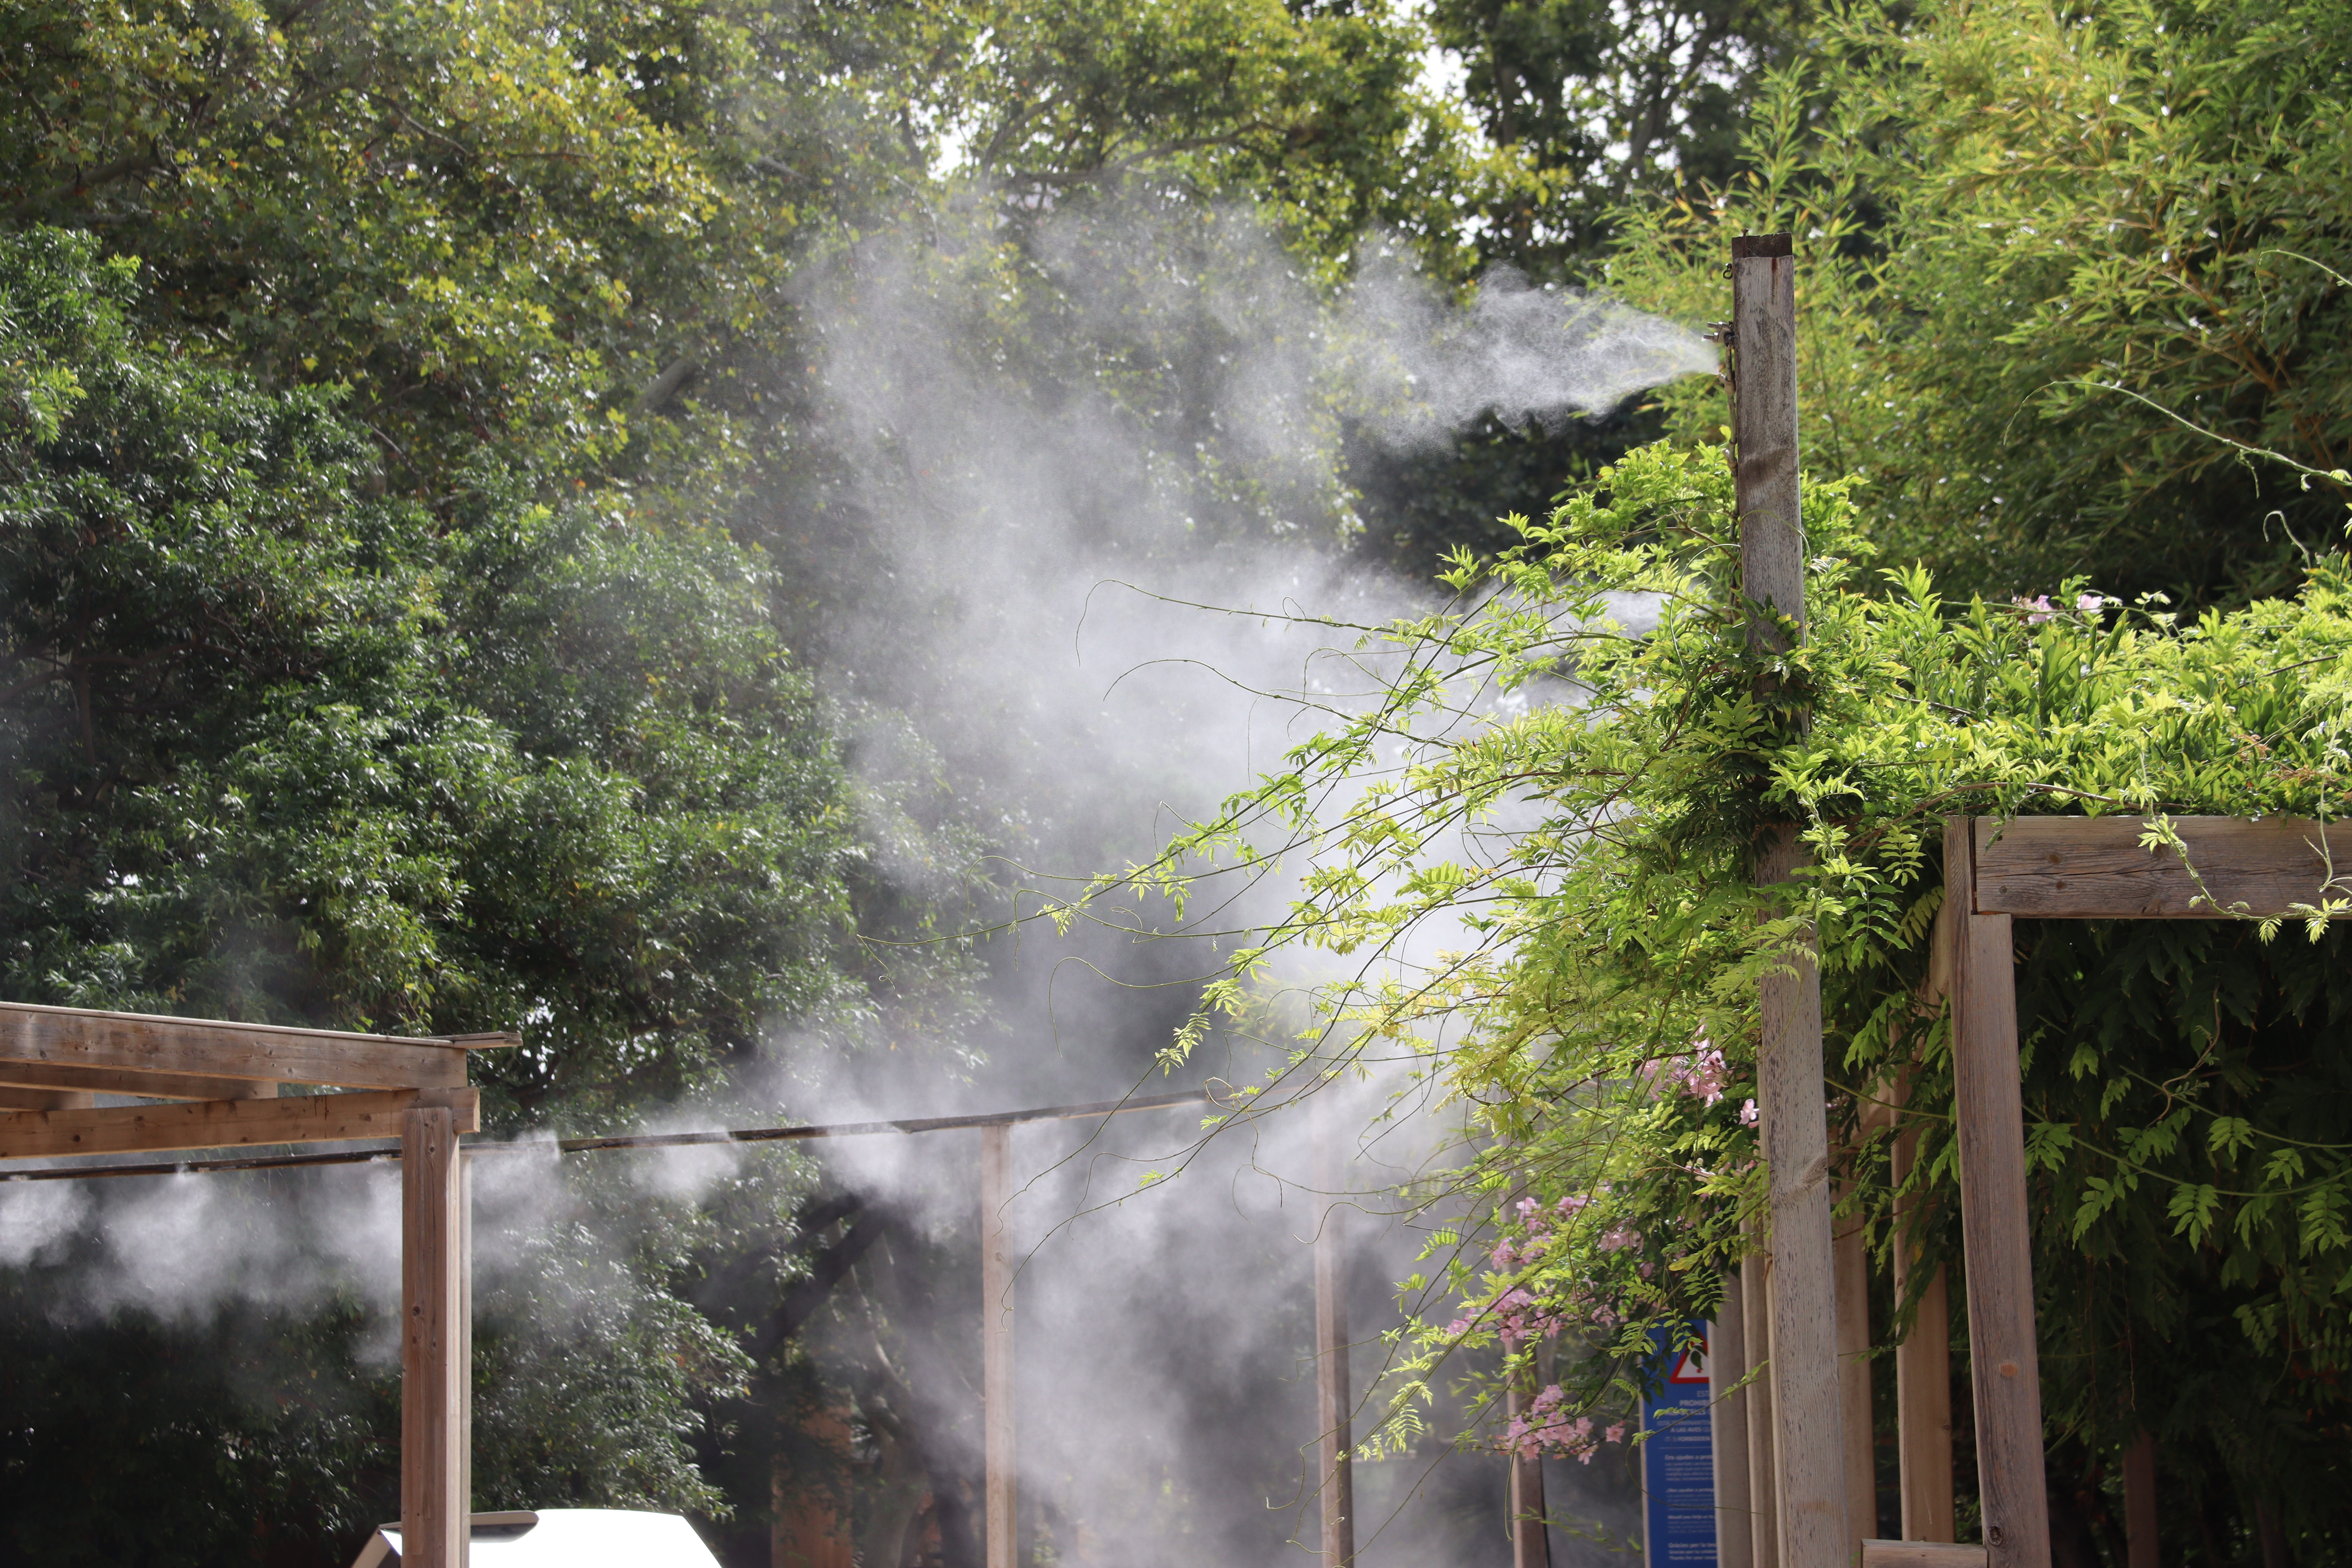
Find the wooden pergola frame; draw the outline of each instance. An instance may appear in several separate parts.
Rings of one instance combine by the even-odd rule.
[[[402,1535],[404,1568],[463,1568],[467,1553],[470,1478],[470,1228],[467,1167],[458,1139],[479,1129],[478,1092],[467,1086],[469,1052],[520,1043],[513,1034],[406,1037],[0,1003],[0,1159],[124,1153],[399,1138],[402,1155]],[[279,1096],[285,1084],[340,1091]],[[97,1095],[131,1098],[134,1103],[96,1106]]]
[[[1956,818],[1948,823],[1945,844],[1948,915],[1938,936],[1947,946],[1967,1300],[1985,1553],[1988,1568],[2047,1568],[2049,1549],[2014,969],[2015,920],[2290,919],[2322,907],[2341,865],[2352,865],[2352,826],[2289,818],[2168,817],[2163,824],[2188,856],[2185,860],[2145,816]],[[1865,1552],[1865,1561],[1893,1563],[1891,1554]]]
[[[2014,971],[2015,920],[2305,919],[2348,888],[2336,868],[2352,868],[2352,827],[2287,818],[2110,816],[1952,818],[1945,839],[1947,886],[1928,1000],[1940,989],[1951,1004],[1956,1121],[1983,1546],[1952,1545],[1948,1310],[1941,1274],[1926,1283],[1915,1331],[1896,1351],[1905,1533],[1929,1539],[1874,1542],[1866,1259],[1857,1229],[1838,1236],[1831,1215],[1839,1166],[1826,1138],[1817,934],[1803,928],[1759,988],[1759,1133],[1770,1193],[1747,1259],[1727,1280],[1714,1334],[1716,1482],[1720,1568],[2048,1568],[2050,1559]],[[1774,657],[1804,639],[1806,551],[1800,502],[1794,244],[1782,234],[1737,237],[1731,244],[1732,321],[1726,323],[1741,562],[1750,647]],[[2152,1447],[2143,1440],[2125,1458],[2132,1568],[2155,1568]],[[1805,858],[1793,823],[1768,827],[1754,872],[1759,886],[1790,881]],[[1895,1123],[1897,1179],[1913,1160],[1916,1136],[1891,1104],[1872,1120]]]

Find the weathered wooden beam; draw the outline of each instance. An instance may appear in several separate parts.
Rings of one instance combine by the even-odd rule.
[[[982,1127],[981,1192],[982,1279],[983,1351],[983,1436],[985,1568],[1016,1568],[1018,1558],[1018,1507],[1013,1274],[1007,1209],[1011,1197],[1009,1124],[999,1122]]]
[[[402,1141],[402,1291],[403,1311],[401,1517],[403,1568],[465,1568],[470,1545],[467,1404],[470,1390],[466,1241],[468,1236],[457,1113],[448,1106],[415,1104],[412,1102],[396,1119]]]
[[[0,1003],[0,1062],[372,1089],[441,1089],[465,1086],[468,1050],[518,1043],[512,1035],[411,1038],[281,1026]]]
[[[1834,1238],[1837,1356],[1849,1561],[1863,1541],[1876,1537],[1878,1527],[1869,1310],[1870,1271],[1864,1224],[1858,1215]]]
[[[1347,1297],[1346,1236],[1348,1205],[1339,1199],[1347,1183],[1346,1164],[1340,1154],[1335,1086],[1328,1083],[1309,1109],[1315,1183],[1323,1206],[1313,1250],[1317,1343],[1317,1421],[1322,1552],[1326,1568],[1348,1568],[1355,1560],[1351,1451],[1352,1395],[1349,1371],[1350,1336]]]
[[[1760,984],[1758,1097],[1770,1191],[1769,1337],[1780,1568],[1849,1568],[1840,1398],[1817,939],[1810,931],[1778,955],[1781,963]],[[1732,241],[1733,347],[1732,400],[1743,595],[1757,605],[1747,631],[1750,647],[1765,653],[1787,650],[1804,638],[1806,556],[1801,512],[1794,272],[1791,236],[1742,236]],[[1768,827],[1755,876],[1759,886],[1788,881],[1803,860],[1793,825]]]
[[[1784,955],[1789,969],[1760,983],[1762,1031],[1759,1066],[1759,1138],[1770,1184],[1769,1355],[1780,1568],[1846,1568],[1850,1563],[1836,1289],[1817,956],[1810,946]],[[1798,857],[1793,829],[1782,828],[1759,875],[1759,881],[1786,879]]]
[[[32,1089],[0,1086],[0,1108],[9,1111],[82,1110],[94,1106],[94,1094],[85,1090]]]
[[[82,1090],[160,1099],[201,1100],[273,1098],[279,1089],[274,1081],[137,1071],[119,1068],[58,1066],[0,1060],[0,1084],[19,1088]]]
[[[1902,1534],[1911,1542],[1951,1542],[1957,1528],[1950,1389],[1950,1328],[1948,1271],[1938,1265],[1932,1279],[1919,1288],[1910,1331],[1895,1349]],[[1932,931],[1928,975],[1921,1000],[1930,1011],[1940,1010],[1949,994],[1963,910],[1948,893]],[[1890,1152],[1890,1181],[1898,1193],[1908,1183],[1916,1162],[1921,1123],[1902,1114],[1910,1094],[1911,1078],[1907,1071],[1895,1079],[1885,1098],[1885,1122],[1896,1132]],[[1919,1200],[1914,1195],[1897,1200],[1893,1253],[1895,1300],[1912,1299],[1918,1250],[1910,1231],[1916,1219]]]
[[[1540,1455],[1512,1452],[1508,1457],[1507,1506],[1509,1510],[1512,1545],[1512,1568],[1549,1568],[1548,1516]],[[1516,1378],[1507,1389],[1507,1415],[1515,1421],[1528,1411],[1533,1398],[1533,1378],[1531,1367]]]
[[[2123,1459],[2127,1568],[2161,1568],[2157,1457],[2153,1434],[2143,1428],[2125,1449]]]
[[[1750,1254],[1742,1265],[1744,1323],[1749,1368],[1764,1370],[1747,1390],[1751,1545],[1756,1568],[1777,1568],[1780,1562],[1780,1472],[1774,1458],[1776,1426],[1772,1397],[1769,1276],[1771,1266],[1769,1237],[1763,1237],[1763,1249]]]
[[[1906,1541],[1951,1542],[1956,1528],[1950,1389],[1950,1328],[1947,1271],[1940,1265],[1919,1292],[1910,1331],[1895,1350],[1902,1531]],[[1910,1297],[1916,1265],[1907,1228],[1916,1200],[1898,1206],[1895,1241],[1895,1289],[1898,1302]],[[1916,1163],[1918,1130],[1915,1121],[1898,1131],[1891,1154],[1891,1180],[1899,1190]]]
[[[1960,1545],[1915,1541],[1870,1540],[1862,1543],[1861,1568],[1987,1568],[1988,1556],[1986,1548],[1978,1544]]]
[[[1973,912],[2042,919],[2187,919],[2284,915],[2297,905],[2318,908],[2329,898],[2352,898],[2352,823],[2321,824],[2301,818],[2173,817],[2170,825],[2189,853],[2186,866],[2173,849],[2140,847],[2149,821],[2142,816],[2062,817],[1975,818],[1976,876]]]
[[[420,1090],[392,1090],[327,1094],[280,1099],[158,1103],[101,1109],[25,1111],[0,1123],[0,1158],[118,1153],[377,1139],[400,1136],[404,1114],[420,1102]],[[457,1089],[422,1092],[458,1115],[461,1132],[478,1130],[478,1091]]]
[[[1956,925],[1952,984],[1952,1050],[1970,1351],[1983,1533],[1990,1568],[2048,1568],[2050,1550],[2032,1271],[2031,1217],[2024,1149],[2011,914],[1969,913]],[[1947,826],[1945,863],[1949,899],[1967,910],[1976,873],[1974,820],[1956,817]]]
[[[1791,236],[1740,236],[1732,241],[1733,341],[1732,406],[1736,451],[1736,483],[1744,595],[1793,625],[1784,627],[1759,619],[1749,623],[1750,644],[1783,651],[1802,637],[1805,620],[1804,584],[1806,558],[1800,508],[1796,333]]]
[[[1754,1568],[1754,1521],[1749,1496],[1748,1391],[1738,1387],[1749,1369],[1745,1330],[1744,1294],[1738,1270],[1725,1278],[1722,1297],[1709,1332],[1707,1364],[1710,1386],[1710,1435],[1716,1510],[1717,1568]]]

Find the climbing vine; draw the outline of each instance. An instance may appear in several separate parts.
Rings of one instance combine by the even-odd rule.
[[[1726,453],[1663,444],[1630,453],[1496,559],[1453,561],[1453,607],[1387,628],[1362,645],[1381,689],[1127,879],[1181,899],[1210,869],[1297,875],[1287,912],[1235,955],[1202,1016],[1251,1015],[1285,976],[1320,967],[1297,1066],[1324,1072],[1400,1059],[1468,1106],[1475,1132],[1435,1201],[1457,1206],[1407,1298],[1420,1304],[1372,1452],[1416,1440],[1432,1382],[1493,1344],[1514,1377],[1538,1354],[1559,1370],[1503,1436],[1512,1446],[1587,1456],[1614,1434],[1653,1360],[1651,1328],[1709,1315],[1760,1193],[1752,1107],[1757,984],[1803,922],[1819,931],[1833,1138],[1858,1177],[1845,1205],[1885,1252],[1903,1202],[1908,1244],[1958,1260],[1948,1023],[1921,999],[1942,883],[1943,822],[1955,815],[2141,814],[2158,840],[2175,814],[2343,816],[2351,798],[2352,578],[2321,564],[2294,596],[2189,619],[2155,594],[2123,603],[2078,580],[2013,603],[1948,602],[1924,570],[1874,563],[1846,480],[1808,487],[1808,638],[1785,656],[1749,650]],[[2265,1491],[2296,1465],[2333,1465],[2347,1415],[2336,1379],[2352,1369],[2352,988],[2317,886],[2303,923],[2020,924],[2020,991],[2041,1316],[2053,1438],[2108,1449],[2137,1431],[2243,1434],[2231,1465],[2265,1468]],[[1899,1194],[1860,1110],[1900,1085],[1920,1156]],[[1754,847],[1770,822],[1797,822],[1811,862],[1791,885],[1755,887]]]

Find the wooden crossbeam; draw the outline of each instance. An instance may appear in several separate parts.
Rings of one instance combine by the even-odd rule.
[[[466,1084],[468,1050],[518,1043],[513,1035],[416,1038],[0,1003],[0,1064],[373,1089],[460,1089]],[[107,1082],[76,1086],[139,1093]]]
[[[0,1108],[10,1111],[68,1110],[88,1108],[93,1104],[93,1097],[89,1091],[63,1089],[28,1089],[0,1085]]]
[[[2301,818],[2173,817],[2169,823],[2189,853],[2187,866],[2171,848],[2142,848],[2149,820],[2141,816],[2028,817],[1975,819],[1975,912],[2039,919],[2182,919],[2286,915],[2298,906],[2319,907],[2327,898],[2352,899],[2352,823],[2326,825]]]
[[[458,1132],[478,1131],[478,1092],[469,1089],[426,1091],[402,1089],[269,1099],[167,1103],[86,1110],[28,1110],[0,1120],[0,1158],[133,1152],[401,1137],[403,1112],[424,1102],[450,1109]]]
[[[1915,1541],[1866,1540],[1861,1543],[1860,1568],[1986,1568],[1988,1555],[1985,1546]]]
[[[269,1098],[278,1094],[278,1085],[271,1081],[136,1071],[117,1068],[60,1066],[0,1060],[0,1086],[28,1090],[41,1089],[94,1091],[147,1098],[195,1100]]]

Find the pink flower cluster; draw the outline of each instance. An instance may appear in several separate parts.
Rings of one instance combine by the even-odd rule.
[[[1646,1062],[1639,1069],[1654,1098],[1671,1087],[1712,1107],[1723,1098],[1722,1088],[1728,1072],[1723,1054],[1700,1035],[1689,1054]]]
[[[2029,600],[2021,596],[2013,597],[2012,603],[2023,612],[2027,625],[2040,625],[2056,617],[2061,612],[2044,594]],[[2103,610],[2108,602],[2104,595],[2085,592],[2075,598],[2074,607],[2079,613],[2095,615]]]
[[[1626,1426],[1622,1424],[1608,1425],[1595,1436],[1595,1424],[1589,1415],[1570,1418],[1565,1411],[1566,1394],[1557,1383],[1545,1388],[1510,1423],[1503,1438],[1506,1450],[1528,1458],[1538,1458],[1549,1451],[1590,1463],[1601,1442],[1617,1443],[1624,1440]]]

